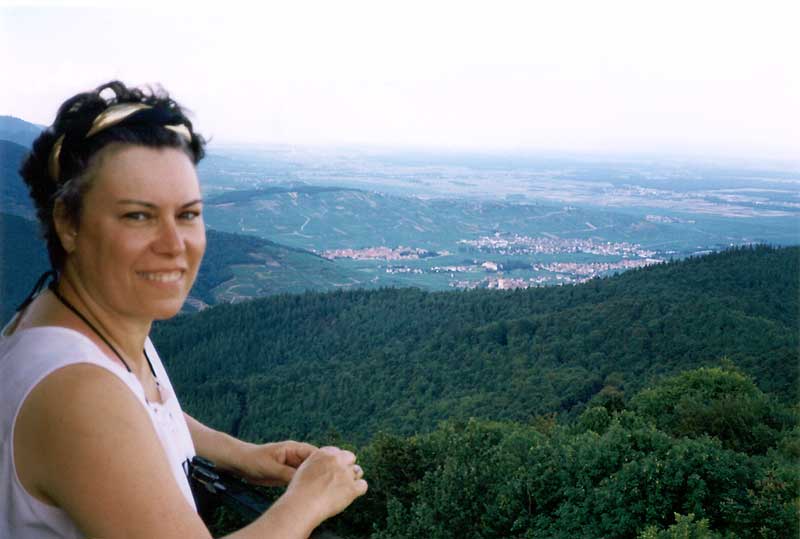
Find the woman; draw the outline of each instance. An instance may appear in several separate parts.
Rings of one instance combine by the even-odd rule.
[[[202,201],[194,165],[203,157],[204,142],[178,105],[166,95],[131,89],[113,81],[90,92],[77,95],[63,104],[53,125],[38,138],[20,171],[34,199],[56,278],[47,290],[32,293],[0,336],[0,537],[198,538],[211,536],[196,513],[185,472],[186,462],[196,453],[259,484],[289,484],[285,493],[262,517],[229,537],[306,538],[320,522],[344,509],[368,488],[351,452],[293,442],[253,445],[212,430],[181,411],[168,377],[148,336],[153,320],[169,318],[179,311],[195,279],[205,247]]]

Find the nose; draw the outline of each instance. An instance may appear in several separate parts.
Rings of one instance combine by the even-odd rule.
[[[157,253],[174,256],[181,253],[185,250],[185,245],[183,236],[174,219],[165,219],[160,223],[156,239],[153,244],[154,249]]]

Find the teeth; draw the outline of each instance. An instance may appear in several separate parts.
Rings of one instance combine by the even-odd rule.
[[[166,272],[140,272],[139,275],[148,280],[162,282],[173,282],[179,280],[183,272],[179,270],[178,271]]]

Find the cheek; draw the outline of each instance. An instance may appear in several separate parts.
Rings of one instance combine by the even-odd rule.
[[[98,266],[102,268],[121,260],[125,255],[124,242],[120,241],[109,241],[109,238],[95,232],[99,229],[88,226],[84,226],[78,234],[76,244],[76,253],[84,266]]]
[[[191,252],[195,263],[199,264],[206,250],[206,237],[204,229],[200,229],[197,234],[192,235],[189,239],[188,245],[190,246]]]

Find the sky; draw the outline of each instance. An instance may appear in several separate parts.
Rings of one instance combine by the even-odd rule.
[[[215,143],[262,143],[463,149],[589,152],[634,152],[800,159],[800,31],[800,3],[796,0],[718,0],[488,1],[263,1],[258,7],[231,0],[206,8],[162,0],[119,3],[0,2],[0,112],[47,126],[62,101],[113,78],[134,85],[159,83],[193,113],[196,127]]]

